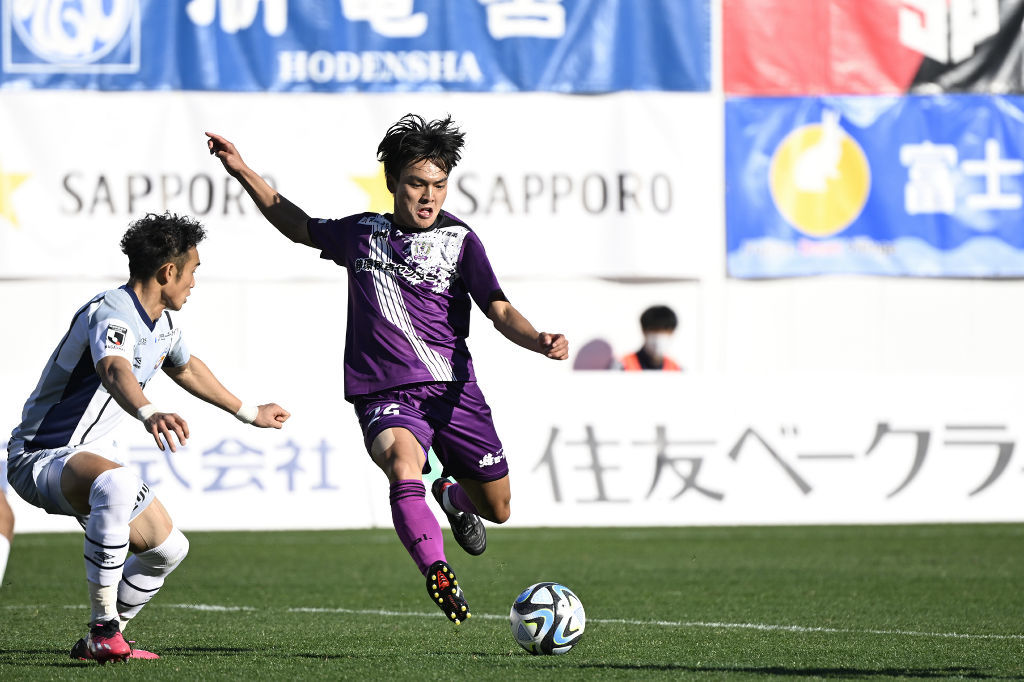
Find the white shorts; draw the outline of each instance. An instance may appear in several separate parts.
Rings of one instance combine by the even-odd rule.
[[[82,522],[89,517],[77,513],[63,496],[60,485],[61,475],[67,460],[79,452],[91,452],[118,464],[124,464],[118,455],[119,449],[115,443],[93,443],[86,445],[37,450],[28,452],[24,451],[24,441],[12,440],[8,446],[7,476],[10,486],[27,502],[51,514],[71,516],[77,518]],[[154,496],[144,483],[137,504],[131,515],[132,520],[147,507]]]

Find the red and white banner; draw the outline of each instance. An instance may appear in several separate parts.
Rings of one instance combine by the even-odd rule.
[[[723,88],[728,95],[781,95],[867,94],[959,92],[1024,93],[1024,77],[1021,30],[1024,13],[1023,0],[723,0]]]

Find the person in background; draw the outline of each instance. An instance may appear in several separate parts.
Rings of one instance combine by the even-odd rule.
[[[682,371],[682,367],[666,354],[671,346],[674,333],[678,323],[677,316],[671,308],[663,305],[658,305],[649,308],[643,312],[640,318],[641,327],[644,337],[644,346],[636,352],[622,358],[622,369],[626,371],[657,370],[668,371]]]

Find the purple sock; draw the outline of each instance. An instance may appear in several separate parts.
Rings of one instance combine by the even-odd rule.
[[[463,512],[467,512],[474,515],[480,514],[477,509],[469,497],[458,483],[453,483],[445,488],[449,503],[456,509]]]
[[[390,484],[390,499],[394,526],[399,538],[417,565],[421,573],[425,575],[431,564],[436,561],[447,561],[444,554],[442,533],[436,518],[425,501],[425,486],[421,480],[403,480]]]

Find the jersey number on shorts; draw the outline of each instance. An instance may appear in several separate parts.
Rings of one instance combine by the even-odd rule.
[[[367,428],[372,425],[383,416],[388,415],[399,415],[399,405],[396,403],[392,403],[382,408],[379,406],[374,408],[372,417],[367,424]]]

